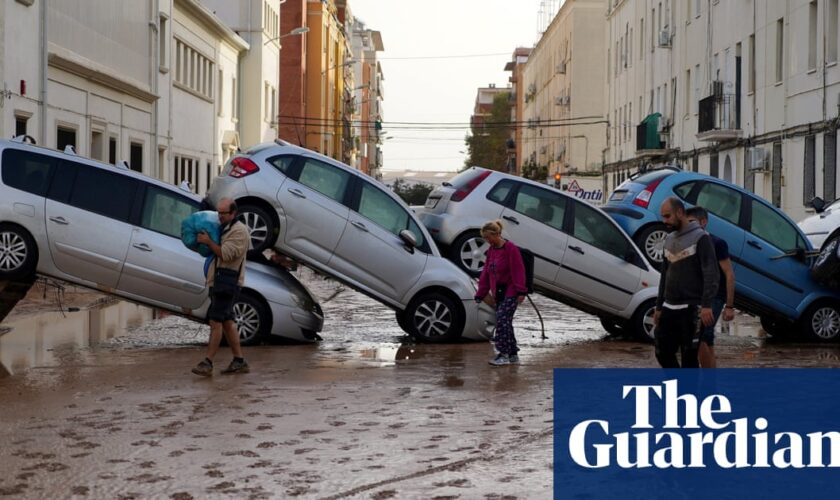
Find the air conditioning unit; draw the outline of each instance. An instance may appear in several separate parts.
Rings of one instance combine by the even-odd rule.
[[[565,74],[566,72],[566,64],[565,62],[561,62],[556,65],[556,73],[559,74]]]
[[[663,30],[659,32],[658,45],[660,47],[671,47],[671,34],[669,30]]]
[[[562,104],[565,105],[569,105],[570,103],[570,96],[566,95],[568,96],[563,96],[562,100]]]
[[[749,154],[750,161],[749,162],[748,169],[754,172],[767,170],[768,164],[767,152],[765,149],[758,147],[752,147],[747,150]]]
[[[535,93],[536,93],[536,85],[533,83],[531,83],[528,87],[528,93],[532,94]]]
[[[554,100],[556,106],[557,105],[562,105],[563,103],[563,96],[556,96]]]

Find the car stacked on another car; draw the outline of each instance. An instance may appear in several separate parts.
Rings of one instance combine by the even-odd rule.
[[[252,247],[259,251],[273,247],[321,272],[339,280],[396,310],[397,321],[405,331],[417,338],[434,342],[455,340],[460,338],[485,339],[492,337],[495,320],[491,308],[474,302],[475,285],[469,276],[441,257],[426,230],[406,204],[385,186],[355,169],[318,153],[279,140],[257,146],[233,157],[212,184],[207,196],[213,204],[225,197],[234,199],[251,234]]]
[[[186,248],[181,241],[181,221],[199,209],[200,201],[195,195],[129,170],[15,140],[0,140],[0,279],[18,279],[36,272],[197,319],[205,318],[210,303],[203,273],[204,258]],[[323,312],[307,289],[290,274],[264,265],[248,263],[244,287],[233,308],[242,343],[255,344],[271,334],[309,343],[316,340],[323,324]]]
[[[815,281],[811,276],[813,248],[801,229],[780,210],[757,195],[725,181],[707,175],[669,168],[648,171],[635,175],[617,187],[603,209],[619,223],[644,251],[647,259],[658,266],[663,257],[662,246],[667,230],[659,216],[659,208],[666,197],[675,196],[690,206],[700,205],[710,213],[707,231],[727,241],[736,276],[736,306],[742,310],[760,317],[763,328],[772,335],[791,333],[797,325],[806,335],[819,340],[834,340],[840,338],[840,293]]]
[[[503,234],[518,245],[534,252],[534,287],[541,293],[600,317],[605,329],[612,333],[627,330],[645,339],[652,336],[652,317],[660,274],[648,265],[636,246],[613,220],[596,207],[546,185],[511,175],[478,167],[471,167],[430,193],[424,208],[418,210],[420,219],[438,243],[444,247],[456,265],[477,277],[484,265],[487,245],[480,235],[480,227],[489,220],[501,219],[504,225]]]

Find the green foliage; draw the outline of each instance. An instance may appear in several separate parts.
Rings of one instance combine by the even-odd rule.
[[[392,191],[405,201],[409,205],[424,205],[429,194],[435,187],[426,183],[419,183],[409,184],[400,178],[396,178],[393,183],[392,187]]]
[[[522,166],[522,176],[525,178],[540,182],[546,182],[548,175],[548,167],[544,165],[542,166],[531,163],[528,163]]]
[[[471,127],[471,134],[466,137],[467,156],[464,167],[479,166],[494,170],[507,171],[508,156],[506,142],[511,136],[511,110],[509,100],[510,92],[504,92],[495,96],[490,117],[486,118],[484,126],[480,125]]]

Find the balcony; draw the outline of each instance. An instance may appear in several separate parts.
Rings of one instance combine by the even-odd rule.
[[[660,113],[654,113],[649,115],[637,126],[636,137],[636,158],[663,156],[666,152],[666,147],[660,136],[661,129],[660,124],[662,117]]]
[[[699,103],[699,115],[697,140],[704,141],[724,142],[741,138],[743,132],[740,128],[740,115],[738,103],[735,94],[717,94],[702,99]]]

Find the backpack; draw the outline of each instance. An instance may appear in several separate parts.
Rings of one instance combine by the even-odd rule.
[[[534,291],[533,287],[534,273],[534,259],[535,257],[533,252],[520,246],[519,249],[523,262],[525,270],[525,282],[528,294],[532,294]]]

